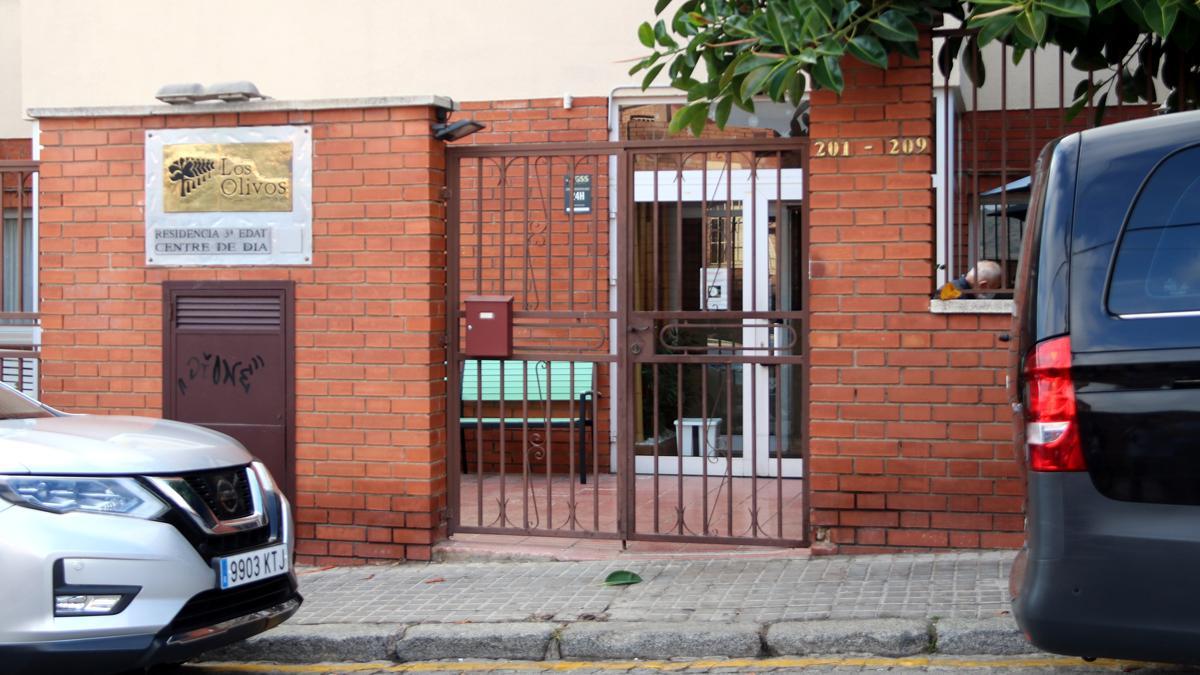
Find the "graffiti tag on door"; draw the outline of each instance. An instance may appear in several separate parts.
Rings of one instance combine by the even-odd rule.
[[[186,363],[186,375],[177,378],[177,385],[181,395],[186,395],[190,384],[198,380],[208,381],[217,386],[229,385],[234,388],[242,388],[245,393],[249,393],[252,387],[254,375],[265,367],[265,361],[261,355],[255,355],[249,361],[233,360],[219,354],[205,352],[198,356],[191,356]]]

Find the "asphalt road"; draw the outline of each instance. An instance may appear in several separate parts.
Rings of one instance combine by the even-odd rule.
[[[222,663],[188,665],[168,671],[174,675],[302,675],[351,673],[365,675],[392,673],[485,673],[489,675],[551,673],[626,673],[656,675],[663,673],[765,673],[769,672],[840,673],[878,672],[917,673],[956,671],[983,673],[1133,673],[1139,674],[1196,672],[1200,670],[1179,666],[1102,660],[1091,663],[1069,657],[975,657],[930,655],[918,657],[893,658],[844,656],[824,657],[785,657],[762,659],[722,659],[679,661],[563,661],[541,662],[515,661],[446,661],[396,664],[384,663],[353,663],[298,665],[282,665],[258,663]]]

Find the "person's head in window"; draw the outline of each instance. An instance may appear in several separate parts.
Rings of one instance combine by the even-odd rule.
[[[990,260],[981,260],[964,275],[954,279],[942,287],[939,293],[939,298],[943,300],[950,300],[959,298],[990,299],[994,297],[993,290],[999,288],[1002,282],[1002,271],[1000,266],[997,262]]]

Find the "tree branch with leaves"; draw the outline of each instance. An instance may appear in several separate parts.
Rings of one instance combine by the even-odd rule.
[[[1170,110],[1196,108],[1200,88],[1200,0],[979,0],[975,2],[894,0],[863,2],[856,0],[688,0],[679,3],[672,16],[641,24],[638,39],[652,52],[632,66],[631,75],[644,71],[642,86],[647,89],[665,74],[671,86],[686,93],[688,102],[671,118],[672,133],[687,128],[699,135],[710,118],[723,128],[734,105],[753,113],[755,96],[799,106],[808,86],[840,93],[846,87],[841,65],[847,56],[879,68],[887,68],[891,53],[917,57],[919,27],[939,25],[944,15],[954,17],[971,29],[969,34],[945,39],[937,64],[946,75],[957,61],[978,87],[987,79],[980,49],[997,40],[1010,46],[1014,64],[1032,50],[1055,45],[1071,56],[1071,65],[1080,71],[1101,73],[1101,81],[1084,80],[1074,93],[1071,116],[1093,101],[1100,117],[1110,95],[1125,103],[1158,102],[1158,82],[1165,88],[1164,105]],[[661,17],[672,1],[658,0],[654,13]]]

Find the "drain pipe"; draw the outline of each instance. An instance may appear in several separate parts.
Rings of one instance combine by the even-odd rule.
[[[618,201],[618,181],[619,169],[616,156],[610,155],[608,159],[609,167],[608,195],[609,241],[609,275],[608,273],[610,311],[616,313],[620,308],[618,294],[617,271],[619,267],[617,242],[618,238],[618,210],[623,207]],[[614,101],[618,91],[631,90],[641,91],[639,87],[628,85],[612,87],[607,97],[608,105],[607,109],[609,140],[613,142],[620,141],[620,113]],[[610,374],[610,390],[609,403],[611,420],[620,420],[617,382],[613,382],[615,372]],[[618,438],[615,424],[609,424],[610,468],[618,465]],[[623,340],[625,336],[618,336],[617,320],[610,320],[610,336],[615,336],[610,341],[610,355],[617,356],[619,348],[618,340]]]

